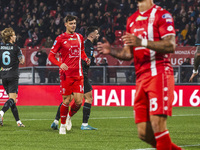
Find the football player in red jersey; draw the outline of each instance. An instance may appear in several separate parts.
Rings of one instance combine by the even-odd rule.
[[[63,103],[60,108],[61,125],[59,130],[59,134],[66,134],[66,129],[65,124],[66,122],[68,126],[67,127],[69,131],[71,128],[71,117],[80,109],[82,102],[84,90],[83,92],[83,72],[81,63],[81,59],[85,61],[86,61],[87,64],[90,64],[90,59],[88,59],[86,53],[85,55],[84,49],[83,36],[75,32],[76,26],[76,17],[74,16],[69,15],[65,17],[65,22],[66,32],[58,36],[55,41],[52,47],[48,59],[54,64],[59,66],[60,68],[60,77],[61,83],[60,81],[62,95],[63,99]],[[71,108],[68,114],[68,111],[69,104],[71,101],[71,95],[73,92],[73,97],[75,101],[71,107]],[[55,57],[55,55],[58,51],[60,54],[61,61],[57,61]],[[67,123],[66,121],[67,118]]]
[[[135,121],[137,125],[138,132],[139,138],[146,142],[150,144],[158,150],[181,150],[181,148],[176,145],[171,141],[167,127],[167,116],[172,116],[172,106],[174,86],[174,82],[173,69],[170,63],[170,57],[169,53],[173,53],[175,49],[175,34],[173,18],[169,12],[158,6],[153,3],[153,0],[138,0],[138,4],[139,10],[129,17],[127,21],[126,34],[122,38],[124,42],[124,48],[120,51],[116,51],[111,49],[110,45],[104,37],[104,42],[99,42],[97,46],[97,50],[101,53],[105,54],[109,54],[114,57],[124,60],[130,60],[134,57],[134,61],[137,79],[136,82],[136,91],[134,103],[134,109]]]

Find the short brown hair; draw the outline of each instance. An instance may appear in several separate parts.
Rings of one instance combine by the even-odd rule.
[[[65,23],[69,21],[77,20],[77,17],[72,15],[67,15],[65,18]]]
[[[15,30],[14,32],[13,28],[9,27],[10,28],[6,28],[2,31],[1,32],[1,36],[4,43],[8,43],[13,35],[13,31],[15,34]]]

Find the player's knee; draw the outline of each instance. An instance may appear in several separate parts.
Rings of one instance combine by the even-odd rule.
[[[146,134],[145,130],[144,130],[140,128],[139,130],[138,128],[138,136],[141,140],[146,141]]]

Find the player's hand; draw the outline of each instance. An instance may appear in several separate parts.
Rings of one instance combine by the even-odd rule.
[[[89,58],[86,58],[86,62],[88,66],[90,65],[91,61]]]
[[[199,73],[193,73],[190,78],[189,81],[189,82],[193,82],[193,78]]]
[[[106,39],[106,38],[103,37],[103,44],[102,42],[98,42],[97,45],[97,52],[98,50],[100,54],[110,54],[111,49],[111,45],[110,44]]]
[[[122,36],[122,40],[123,40],[125,45],[132,46],[136,47],[141,46],[141,39],[134,35],[129,33],[126,33],[126,35]]]
[[[64,63],[63,62],[60,66],[61,69],[65,71],[68,70],[68,66]]]

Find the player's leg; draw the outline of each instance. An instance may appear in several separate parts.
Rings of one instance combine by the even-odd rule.
[[[151,123],[149,121],[147,122],[143,122],[137,123],[137,127],[138,133],[139,138],[149,144],[153,147],[156,147],[156,141],[154,135],[154,133],[152,129]]]
[[[9,98],[10,98],[14,99],[14,102],[12,106],[11,105],[11,110],[14,117],[16,121],[18,127],[25,127],[25,126],[21,121],[19,118],[19,115],[18,110],[16,106],[16,102],[17,94],[15,93],[9,93]]]
[[[97,130],[97,128],[92,127],[89,125],[88,124],[88,120],[90,116],[92,101],[93,103],[92,91],[85,93],[84,96],[85,102],[83,108],[83,120],[81,128],[81,130]]]
[[[17,123],[18,127],[25,127],[22,123],[19,118],[17,106],[16,108],[16,101],[18,89],[18,78],[5,78],[7,79],[2,79],[2,82],[5,89],[9,97],[9,99],[4,105],[1,111],[0,112],[0,124],[3,125],[3,116],[6,111],[10,108]]]
[[[57,110],[56,116],[54,121],[51,125],[51,128],[55,130],[58,130],[59,129],[59,125],[60,113],[60,108],[63,102],[62,101]]]
[[[167,129],[167,115],[171,116],[172,112],[172,102],[174,98],[173,96],[174,86],[174,79],[172,75],[160,74],[151,79],[150,83],[153,83],[147,87],[148,95],[150,102],[150,119],[152,127],[156,141],[156,146],[157,150],[181,150],[181,148],[172,143],[169,133]],[[161,88],[156,88],[156,87],[160,87]]]
[[[92,101],[93,103],[92,88],[92,87],[87,76],[88,75],[84,75],[84,96],[85,102],[83,108],[83,120],[81,128],[81,130],[97,130],[97,128],[92,127],[89,125],[88,124],[88,120],[90,116]]]
[[[135,123],[137,124],[138,136],[140,139],[149,144],[153,147],[156,147],[156,142],[150,121],[149,114],[149,103],[148,98],[144,90],[143,85],[144,84],[143,81],[136,81],[136,91],[134,103],[134,109]]]
[[[67,96],[63,95],[63,102],[60,108],[60,112],[61,124],[59,131],[59,134],[66,134],[66,126],[65,125],[68,112],[69,108],[70,98],[72,96],[68,95],[65,95]]]
[[[76,112],[77,114],[77,112],[80,108],[81,107],[84,94],[82,93],[84,93],[83,86],[83,78],[78,78],[78,81],[76,78],[75,81],[72,87],[71,86],[73,93],[74,103],[72,103],[71,108],[69,112],[69,117],[72,117]]]

